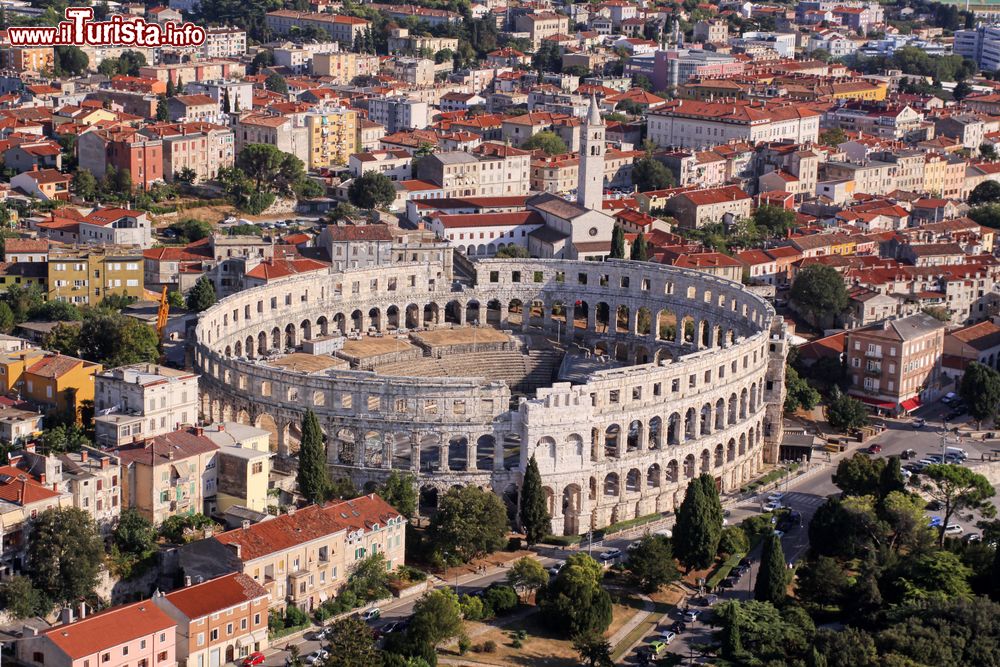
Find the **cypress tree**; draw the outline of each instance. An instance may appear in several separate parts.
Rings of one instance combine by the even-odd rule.
[[[788,576],[785,560],[780,540],[773,532],[768,538],[763,548],[761,561],[754,589],[754,599],[763,602],[769,602],[777,606],[782,604],[786,600]]]
[[[734,603],[728,622],[724,627],[722,639],[722,655],[728,660],[732,661],[738,658],[743,652],[740,625],[740,608]]]
[[[888,459],[880,474],[879,485],[879,498],[883,501],[892,491],[905,491],[905,481],[902,475],[900,461],[899,457],[893,456]]]
[[[706,528],[708,534],[709,544],[714,545],[713,549],[717,551],[722,532],[723,522],[723,510],[715,479],[710,474],[703,474],[698,477],[701,484],[706,507],[706,513],[708,517]]]
[[[231,111],[231,105],[229,93],[228,89],[224,91],[223,106],[223,111],[228,115]]]
[[[649,257],[649,246],[643,232],[640,232],[636,240],[631,249],[630,259],[637,261],[648,261]]]
[[[610,258],[619,259],[623,259],[625,255],[624,242],[624,230],[616,224],[613,229],[611,245]]]
[[[547,535],[551,533],[551,519],[547,510],[540,474],[535,457],[532,455],[527,465],[521,490],[521,502],[519,516],[521,527],[525,534],[528,545],[533,545],[539,542]]]
[[[307,409],[306,413],[303,419],[301,429],[302,436],[300,446],[297,476],[297,482],[300,494],[310,503],[316,503],[324,501],[332,485],[326,463],[326,454],[319,422],[315,414],[311,409]]]
[[[690,569],[700,569],[709,567],[715,558],[721,533],[721,507],[717,517],[712,500],[706,491],[707,487],[706,479],[714,485],[711,476],[704,475],[690,481],[686,491],[684,500],[677,512],[677,518],[674,530],[674,553],[689,573]]]

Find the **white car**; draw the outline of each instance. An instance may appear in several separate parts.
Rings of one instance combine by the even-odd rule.
[[[682,619],[686,622],[696,622],[700,614],[700,610],[690,610],[685,612]]]
[[[374,607],[364,612],[361,617],[365,621],[370,621],[378,619],[381,615],[381,611],[378,607]]]
[[[780,501],[784,498],[786,494],[784,492],[777,491],[770,493],[767,497],[767,499],[773,501]]]
[[[779,538],[780,539],[784,537],[785,533],[781,530],[775,529],[773,532],[775,536]]]
[[[660,635],[660,640],[669,645],[676,637],[676,633],[669,630],[664,630]]]
[[[944,533],[949,534],[953,534],[955,535],[963,533],[963,529],[961,525],[955,523],[951,523],[946,526]]]
[[[609,561],[614,560],[618,558],[622,555],[620,549],[611,549],[611,550],[603,552],[599,555],[600,560]]]
[[[668,539],[672,538],[672,530],[666,528],[664,529],[658,530],[654,532],[654,535],[662,536],[668,538]]]
[[[326,660],[329,656],[328,652],[324,650],[318,650],[309,654],[305,657],[304,662],[308,665],[312,665],[316,663],[320,663]]]
[[[773,512],[783,508],[783,504],[778,500],[772,500],[763,506],[763,512]]]

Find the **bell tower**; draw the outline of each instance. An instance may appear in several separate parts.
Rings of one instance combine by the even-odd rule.
[[[581,128],[581,137],[577,192],[577,201],[581,206],[593,210],[601,210],[603,199],[604,166],[605,158],[605,127],[594,95],[592,93],[588,114]]]

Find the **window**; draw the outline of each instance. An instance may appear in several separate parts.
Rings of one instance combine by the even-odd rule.
[[[163,662],[167,660],[168,656],[168,651],[163,651],[158,653],[157,658],[157,662]],[[165,638],[164,633],[160,636]],[[162,638],[161,641],[165,641]]]
[[[33,662],[40,664],[44,664],[44,654],[41,652],[33,652]]]
[[[110,653],[104,653],[102,656],[102,662],[109,662],[110,660]]]
[[[232,623],[228,623],[226,627],[227,633],[227,635],[232,635],[234,627]]]
[[[263,471],[263,461],[259,461],[252,464],[252,474],[261,474]]]
[[[210,640],[214,642],[214,641],[218,640],[219,635],[219,631],[216,627],[216,629],[212,629],[210,633]]]
[[[200,646],[204,645],[204,639],[205,641],[204,633],[198,633],[197,640],[197,645]]]

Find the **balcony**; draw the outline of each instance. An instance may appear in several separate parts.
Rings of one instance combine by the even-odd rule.
[[[882,359],[882,352],[869,350],[865,352],[864,357],[868,358]]]

